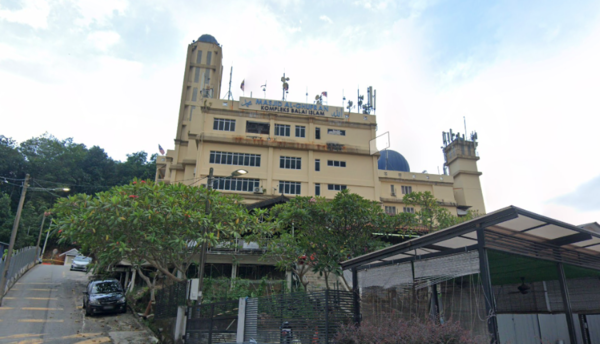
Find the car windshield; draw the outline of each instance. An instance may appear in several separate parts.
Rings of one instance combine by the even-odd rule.
[[[79,262],[89,262],[87,263],[91,262],[92,258],[88,257],[77,257],[73,260]]]
[[[121,292],[122,290],[119,284],[114,282],[101,282],[103,283],[98,283],[93,286],[92,290],[92,294],[101,294],[117,292]]]

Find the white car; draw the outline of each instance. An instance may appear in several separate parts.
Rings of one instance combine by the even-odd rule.
[[[92,258],[84,256],[76,256],[72,262],[72,264],[70,270],[73,271],[82,271],[87,272],[89,264],[92,262]]]

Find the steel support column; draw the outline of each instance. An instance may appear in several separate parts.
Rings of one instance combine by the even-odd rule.
[[[354,322],[356,325],[360,325],[361,320],[360,305],[360,292],[358,278],[358,272],[356,268],[352,268],[352,286],[353,298],[354,318]]]
[[[485,234],[483,228],[477,229],[478,248],[480,268],[480,275],[484,292],[487,320],[488,330],[491,336],[490,343],[495,344],[500,343],[496,313],[496,305],[492,287],[487,251],[485,248]]]
[[[569,332],[569,336],[571,344],[576,344],[577,342],[575,326],[573,319],[573,315],[571,305],[566,278],[563,267],[563,263],[557,263],[558,272],[562,298],[566,317]]]

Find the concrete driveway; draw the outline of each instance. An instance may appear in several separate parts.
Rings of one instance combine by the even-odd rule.
[[[88,279],[86,273],[70,271],[68,266],[37,265],[22,277],[7,294],[0,310],[0,344],[11,343],[27,344],[50,343],[70,344],[119,343],[145,344],[158,342],[150,332],[138,322],[130,312],[124,314],[111,314],[95,316],[85,316],[82,306],[83,295]]]

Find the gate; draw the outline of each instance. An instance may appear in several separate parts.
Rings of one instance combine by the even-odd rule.
[[[287,344],[299,342],[304,343],[319,343],[323,344],[332,342],[340,326],[352,322],[354,314],[353,307],[353,293],[335,290],[328,290],[320,292],[306,293],[302,292],[265,297],[248,299],[246,305],[244,342],[254,339],[261,344],[266,343]]]
[[[188,307],[186,329],[186,343],[201,344],[226,343],[235,343],[238,325],[239,300],[203,304],[198,306]]]

